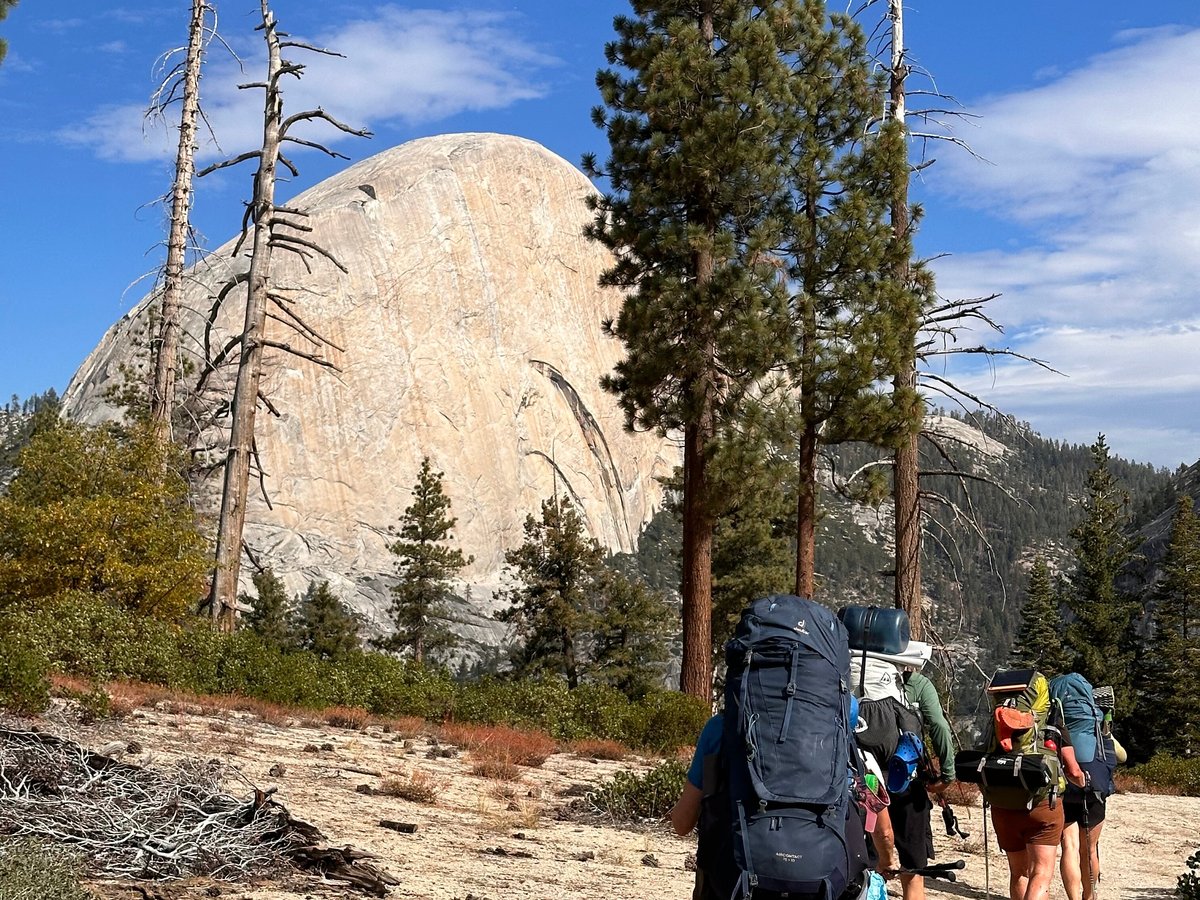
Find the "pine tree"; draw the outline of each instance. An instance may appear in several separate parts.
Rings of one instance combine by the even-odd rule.
[[[1094,685],[1112,685],[1116,693],[1118,714],[1129,710],[1133,703],[1129,673],[1133,656],[1133,622],[1139,605],[1117,587],[1117,578],[1133,556],[1136,541],[1124,533],[1128,498],[1119,488],[1110,469],[1109,449],[1102,434],[1091,448],[1093,466],[1087,479],[1087,496],[1084,502],[1085,518],[1070,532],[1075,544],[1074,568],[1068,577],[1067,604],[1074,617],[1066,630],[1067,645],[1076,657],[1074,667]]]
[[[317,582],[313,581],[300,601],[295,620],[295,631],[300,649],[312,652],[324,659],[341,659],[360,648],[359,636],[360,624],[358,616],[346,607],[333,592],[328,581]]]
[[[789,152],[787,205],[783,213],[795,350],[789,369],[797,392],[798,467],[796,593],[811,597],[815,588],[815,540],[818,504],[818,453],[820,446],[859,440],[888,448],[918,428],[909,402],[898,403],[884,381],[900,362],[899,319],[911,307],[909,290],[895,277],[897,252],[901,261],[907,259],[908,241],[895,239],[890,222],[891,177],[896,157],[906,166],[904,143],[891,128],[872,136],[871,129],[883,116],[883,82],[875,73],[862,30],[847,16],[835,13],[827,18],[823,1],[806,0],[789,40],[791,102],[782,115],[782,139]]]
[[[602,283],[626,289],[626,301],[608,330],[623,342],[626,354],[604,386],[618,396],[629,427],[679,431],[683,435],[682,691],[707,698],[711,690],[711,567],[715,494],[709,482],[708,462],[713,442],[724,422],[736,417],[742,398],[779,360],[787,345],[785,288],[769,255],[781,239],[780,223],[770,215],[782,190],[783,171],[776,116],[787,97],[787,68],[777,38],[791,27],[796,5],[792,0],[771,5],[768,11],[747,0],[636,0],[633,15],[615,18],[616,39],[605,47],[609,67],[596,75],[604,106],[595,109],[594,121],[608,133],[610,156],[602,169],[591,156],[583,161],[589,174],[607,179],[609,191],[593,203],[597,215],[587,234],[615,252],[617,263],[602,276]]]
[[[1020,668],[1036,668],[1049,678],[1070,671],[1072,661],[1062,642],[1064,624],[1060,606],[1060,597],[1054,586],[1045,557],[1039,553],[1034,563],[1026,598],[1021,611],[1021,622],[1014,643],[1010,659],[1012,666]]]
[[[4,20],[11,8],[17,5],[18,0],[0,0],[0,21]],[[0,63],[2,63],[6,55],[7,49],[7,42],[2,38],[0,38]]]
[[[591,660],[587,667],[590,679],[613,686],[635,699],[663,685],[669,645],[670,630],[676,616],[675,611],[660,593],[653,591],[640,581],[610,571],[603,579]]]
[[[1196,670],[1200,656],[1200,523],[1194,511],[1192,497],[1180,496],[1172,522],[1171,535],[1160,581],[1152,591],[1155,604],[1153,637],[1144,660],[1141,720],[1147,726],[1154,750],[1191,757],[1200,751],[1200,673]]]
[[[452,539],[456,519],[449,517],[451,503],[443,489],[443,473],[433,471],[429,457],[424,457],[413,492],[413,502],[405,510],[400,520],[399,539],[388,548],[397,556],[397,572],[400,580],[392,589],[393,597],[390,614],[396,629],[395,634],[374,643],[389,651],[409,650],[416,662],[421,663],[453,649],[458,639],[446,624],[447,602],[451,597],[450,579],[474,559],[445,544]]]
[[[240,602],[250,605],[250,610],[242,617],[243,628],[248,628],[270,645],[283,649],[290,649],[295,646],[296,638],[292,626],[287,592],[282,580],[268,568],[253,574],[252,581],[256,590],[256,596],[241,595]]]
[[[599,622],[596,605],[603,572],[604,553],[596,541],[585,534],[581,518],[568,498],[543,500],[540,520],[528,515],[524,527],[525,543],[506,554],[506,562],[517,585],[501,595],[509,605],[495,614],[498,620],[513,625],[518,642],[511,659],[518,676],[549,670],[564,675],[570,688],[578,687],[587,666],[590,642]]]

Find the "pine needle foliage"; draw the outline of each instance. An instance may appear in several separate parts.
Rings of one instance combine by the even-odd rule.
[[[611,152],[602,167],[592,155],[583,158],[586,172],[607,182],[604,194],[591,202],[597,214],[587,234],[614,252],[616,261],[600,281],[627,291],[621,311],[605,327],[624,344],[625,355],[603,385],[616,396],[630,428],[679,429],[684,442],[683,629],[682,686],[685,692],[707,697],[711,689],[711,564],[714,494],[707,480],[708,453],[722,423],[737,416],[742,398],[780,361],[789,344],[786,293],[773,252],[782,239],[782,224],[774,215],[785,172],[777,138],[779,110],[787,100],[788,68],[780,53],[779,34],[790,28],[795,2],[765,4],[731,0],[633,0],[633,15],[614,19],[616,38],[604,48],[608,66],[596,75],[602,102],[592,113],[595,124],[607,133]]]
[[[1163,562],[1162,577],[1151,593],[1154,604],[1153,633],[1142,669],[1144,685],[1140,695],[1145,708],[1141,717],[1148,728],[1155,752],[1165,752],[1179,756],[1195,756],[1200,750],[1200,674],[1195,663],[1200,656],[1200,521],[1195,513],[1193,498],[1185,495],[1179,498],[1173,518],[1167,554]]]
[[[409,652],[417,663],[442,657],[457,645],[457,637],[447,624],[448,602],[452,596],[451,579],[474,560],[446,543],[452,540],[456,519],[449,515],[451,503],[443,488],[443,472],[434,471],[429,457],[422,459],[417,481],[413,488],[413,500],[401,516],[398,538],[389,548],[397,558],[396,566],[399,582],[392,587],[391,617],[396,629],[394,634],[375,642],[382,650]]]
[[[252,581],[256,590],[256,596],[242,595],[238,599],[251,608],[242,618],[242,625],[255,633],[271,646],[283,649],[293,648],[296,638],[293,627],[288,595],[282,580],[268,568],[252,575]]]
[[[1039,554],[1035,559],[1025,600],[1021,610],[1021,623],[1016,636],[1010,660],[1013,667],[1038,669],[1049,678],[1071,671],[1072,657],[1063,646],[1062,637],[1064,628],[1060,595],[1056,589],[1044,556]]]
[[[1111,471],[1109,449],[1102,433],[1091,447],[1093,466],[1087,481],[1087,495],[1083,503],[1084,517],[1071,533],[1075,546],[1074,568],[1069,575],[1065,598],[1074,618],[1066,629],[1067,645],[1076,657],[1074,668],[1095,685],[1112,685],[1116,693],[1118,716],[1132,707],[1130,672],[1133,659],[1133,624],[1140,607],[1136,599],[1129,596],[1118,587],[1118,577],[1134,555],[1137,541],[1124,531],[1128,521],[1128,495],[1120,489]]]
[[[299,649],[306,650],[325,660],[341,660],[360,648],[360,619],[333,592],[328,581],[313,581],[301,599],[296,615],[294,628]]]

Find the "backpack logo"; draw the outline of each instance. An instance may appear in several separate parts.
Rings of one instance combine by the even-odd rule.
[[[805,619],[800,619],[793,628],[798,634],[807,635],[809,634]]]

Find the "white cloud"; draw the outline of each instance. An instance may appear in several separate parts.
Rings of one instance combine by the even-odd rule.
[[[1200,221],[1195,205],[1200,193],[1200,93],[1193,88],[1200,76],[1200,31],[1169,28],[1122,33],[1118,47],[1032,90],[994,98],[971,110],[982,115],[970,142],[992,165],[958,156],[943,175],[956,201],[1018,224],[1027,234],[1021,246],[960,254],[936,262],[939,292],[952,297],[1004,293],[989,311],[1009,332],[997,342],[1044,360],[1070,377],[1062,378],[1022,364],[999,363],[993,376],[981,373],[967,377],[971,386],[1000,407],[1032,421],[1045,434],[1088,442],[1103,430],[1127,454],[1164,464],[1200,459]]]
[[[544,94],[537,73],[558,63],[513,31],[511,20],[503,14],[490,12],[419,10],[384,5],[370,18],[355,20],[309,40],[346,56],[342,59],[290,49],[285,56],[307,66],[303,80],[285,85],[285,109],[292,112],[320,106],[351,126],[377,127],[382,124],[417,124],[443,119],[465,111],[499,108]],[[214,45],[202,82],[202,103],[220,146],[202,146],[201,157],[210,159],[256,147],[261,139],[261,91],[237,91],[237,84],[258,79],[259,44],[245,50],[245,73]],[[99,110],[79,126],[60,133],[69,142],[91,146],[102,159],[137,161],[168,155],[174,144],[161,124],[143,133],[141,104],[123,104]],[[345,139],[340,133],[317,124],[302,136],[333,144]]]
[[[128,46],[124,40],[115,40],[98,45],[98,49],[103,52],[117,54],[123,54],[128,50]]]

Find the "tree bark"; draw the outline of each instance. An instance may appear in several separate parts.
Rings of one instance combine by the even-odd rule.
[[[895,606],[908,612],[912,639],[921,639],[923,634],[921,578],[921,526],[918,469],[918,430],[914,429],[894,453],[893,486],[895,509],[895,569],[894,592]],[[907,74],[903,30],[903,0],[889,0],[889,17],[892,23],[892,52],[889,91],[891,117],[904,130],[906,114],[905,82]],[[915,396],[917,384],[916,371],[916,321],[911,332],[902,339],[903,355],[893,380],[893,387],[898,396]],[[895,240],[906,240],[910,224],[908,200],[908,167],[906,159],[903,165],[896,165],[897,182],[894,186],[891,218]],[[897,260],[895,276],[902,284],[909,284],[910,264],[906,253],[903,258]]]
[[[257,402],[261,377],[272,248],[270,222],[275,210],[274,201],[277,162],[279,154],[282,118],[282,95],[279,83],[282,67],[281,51],[274,18],[267,0],[260,0],[263,27],[268,50],[268,69],[262,149],[254,182],[253,218],[254,240],[248,280],[247,301],[238,372],[232,403],[232,426],[226,463],[216,549],[216,563],[211,592],[211,612],[221,631],[233,631],[235,619],[236,600]]]
[[[160,322],[155,358],[155,374],[150,399],[150,416],[152,424],[162,440],[169,441],[172,436],[172,417],[175,405],[175,390],[178,365],[180,318],[183,294],[183,275],[193,193],[193,179],[195,172],[196,126],[199,114],[199,89],[204,47],[204,21],[208,5],[204,0],[192,0],[192,6],[186,59],[183,75],[182,107],[172,197],[172,206],[160,312]]]

